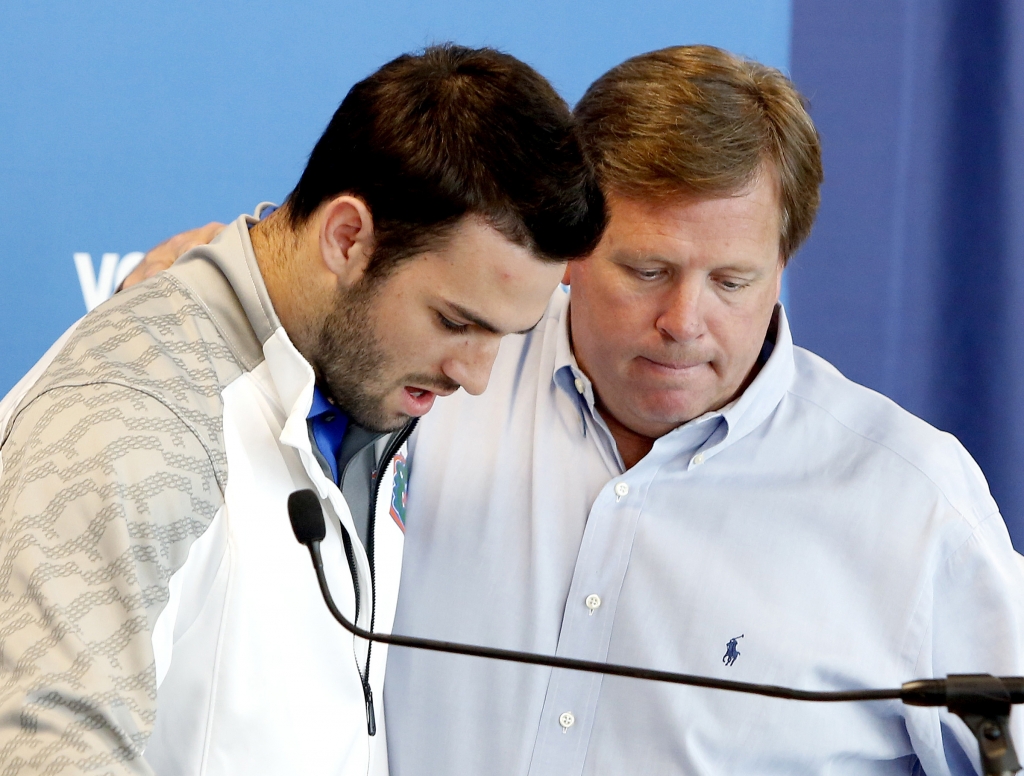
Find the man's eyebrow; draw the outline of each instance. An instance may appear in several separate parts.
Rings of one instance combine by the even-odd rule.
[[[458,304],[452,303],[447,303],[451,310],[463,319],[478,326],[488,332],[501,335],[505,334],[498,327]],[[528,328],[521,331],[512,332],[516,334],[524,334],[528,333],[537,327],[543,318],[543,316],[537,322]]]
[[[620,264],[627,264],[646,261],[658,264],[677,266],[680,261],[655,253],[640,253],[622,250],[612,254],[611,261]],[[719,271],[762,274],[760,269],[741,259],[738,259],[732,262],[713,267],[713,271]]]
[[[474,324],[491,333],[502,334],[501,330],[491,323],[487,321],[471,311],[455,303],[449,302],[448,305],[454,313],[466,321]]]

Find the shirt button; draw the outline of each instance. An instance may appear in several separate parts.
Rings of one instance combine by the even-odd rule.
[[[328,423],[333,422],[335,419],[335,415],[331,413],[328,413],[323,416],[323,420]]]
[[[584,394],[584,385],[582,380],[577,377],[574,381],[575,388],[579,394]]]
[[[696,466],[703,464],[705,459],[703,453],[696,453],[691,460],[692,464]]]
[[[599,596],[595,594],[590,594],[585,600],[585,604],[590,611],[591,616],[594,612],[601,604],[601,600]]]
[[[570,712],[565,712],[559,716],[559,723],[563,729],[563,733],[567,732],[569,728],[573,726],[575,722],[575,716]]]
[[[629,487],[627,483],[623,482],[620,482],[615,485],[614,491],[616,495],[620,498],[627,495],[629,491]]]

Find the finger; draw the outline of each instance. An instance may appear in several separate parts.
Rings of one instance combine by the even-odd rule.
[[[207,241],[211,240],[226,228],[225,224],[218,222],[210,222],[198,230],[201,238],[206,238]]]
[[[171,266],[179,257],[193,248],[207,244],[217,236],[226,226],[221,222],[211,222],[205,225],[173,236],[150,249],[136,269],[126,277],[120,288],[124,289],[155,275]]]

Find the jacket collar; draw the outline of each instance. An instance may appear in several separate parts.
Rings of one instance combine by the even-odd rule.
[[[308,471],[321,471],[310,450],[306,420],[313,398],[315,375],[311,366],[290,341],[275,311],[258,266],[250,238],[249,228],[259,221],[262,211],[272,204],[264,202],[257,207],[253,215],[242,215],[226,227],[211,244],[192,251],[170,271],[191,281],[190,285],[206,306],[215,313],[219,326],[229,334],[228,339],[241,343],[238,349],[245,351],[246,357],[243,362],[250,371],[261,361],[265,359],[268,375],[286,418],[280,441],[299,450]],[[230,289],[224,288],[224,279]],[[314,478],[320,490],[322,485]]]

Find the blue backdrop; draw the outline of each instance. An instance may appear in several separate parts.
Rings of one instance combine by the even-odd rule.
[[[851,378],[875,388],[933,424],[958,436],[982,467],[1019,550],[1024,550],[1024,4],[1011,0],[860,0],[856,3],[823,3],[816,0],[794,1],[792,71],[798,86],[811,98],[813,116],[822,135],[826,178],[821,212],[812,237],[788,273],[795,341],[825,356]]]
[[[109,285],[119,256],[146,249],[173,233],[214,220],[228,221],[263,199],[281,200],[297,180],[310,150],[350,85],[401,52],[444,40],[503,48],[539,68],[571,103],[602,72],[627,57],[656,47],[689,42],[711,42],[781,67],[788,66],[790,0],[643,0],[627,4],[605,0],[452,0],[362,3],[266,1],[145,3],[109,0],[38,2],[3,0],[0,7],[0,395],[6,392],[66,327],[86,311],[75,253],[87,287]]]

